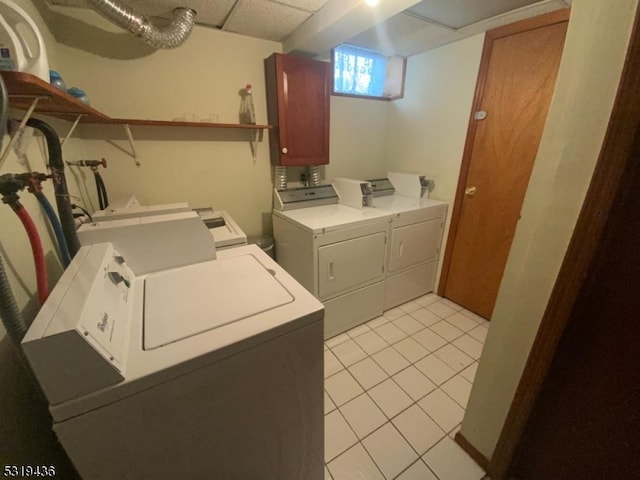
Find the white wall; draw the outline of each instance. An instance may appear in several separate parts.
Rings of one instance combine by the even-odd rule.
[[[484,39],[484,33],[408,58],[404,99],[389,103],[389,117],[387,121],[386,150],[387,168],[391,170],[415,172],[434,179],[436,186],[430,197],[450,203],[443,239],[446,242],[468,126]]]
[[[488,334],[462,426],[462,433],[483,455],[491,457],[516,389],[569,242],[599,154],[618,84],[630,32],[638,0],[624,0],[616,3],[615,9],[598,0],[574,0],[571,17],[556,87],[514,240],[504,274]]]

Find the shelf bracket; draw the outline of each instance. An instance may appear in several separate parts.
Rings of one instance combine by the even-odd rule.
[[[46,96],[35,96],[30,107],[21,121],[17,130],[10,140],[7,146],[0,157],[0,168],[1,168],[16,140],[19,138],[27,123],[34,111],[39,101],[39,100],[49,98]]]
[[[78,116],[71,127],[65,138],[61,141],[61,146],[65,144],[66,142],[71,136],[82,118],[86,114],[79,114]]]
[[[122,124],[128,137],[129,142],[131,150],[131,155],[133,158],[136,166],[138,167],[141,165],[137,157],[137,155],[135,149],[134,140],[131,132],[130,125],[126,124]]]
[[[251,132],[250,134],[251,140],[250,138],[250,143],[252,154],[254,164],[257,160],[258,142],[262,142],[263,136],[263,129],[258,129]]]

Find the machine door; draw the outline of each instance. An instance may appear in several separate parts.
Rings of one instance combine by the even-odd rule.
[[[384,258],[386,238],[385,231],[320,247],[318,251],[318,274],[319,298],[325,298],[352,290],[357,287],[382,279],[384,274]]]
[[[432,220],[392,229],[389,262],[389,273],[393,273],[423,262],[433,261],[438,258],[441,236],[441,230],[442,218],[437,218]]]

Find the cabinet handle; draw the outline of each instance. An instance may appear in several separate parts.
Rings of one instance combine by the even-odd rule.
[[[401,257],[403,254],[403,242],[400,242],[399,245],[398,253],[398,257]]]
[[[333,262],[329,262],[328,269],[328,280],[331,281],[335,279],[334,275],[332,274],[334,273],[333,270],[334,270],[333,265],[334,265]]]
[[[288,152],[288,148],[286,147],[282,147],[281,151],[283,155],[284,154],[287,154]]]

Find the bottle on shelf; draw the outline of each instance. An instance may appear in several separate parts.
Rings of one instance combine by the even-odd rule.
[[[253,99],[252,94],[252,84],[247,84],[244,90],[241,94],[240,117],[240,124],[249,124],[256,125],[255,111]]]

